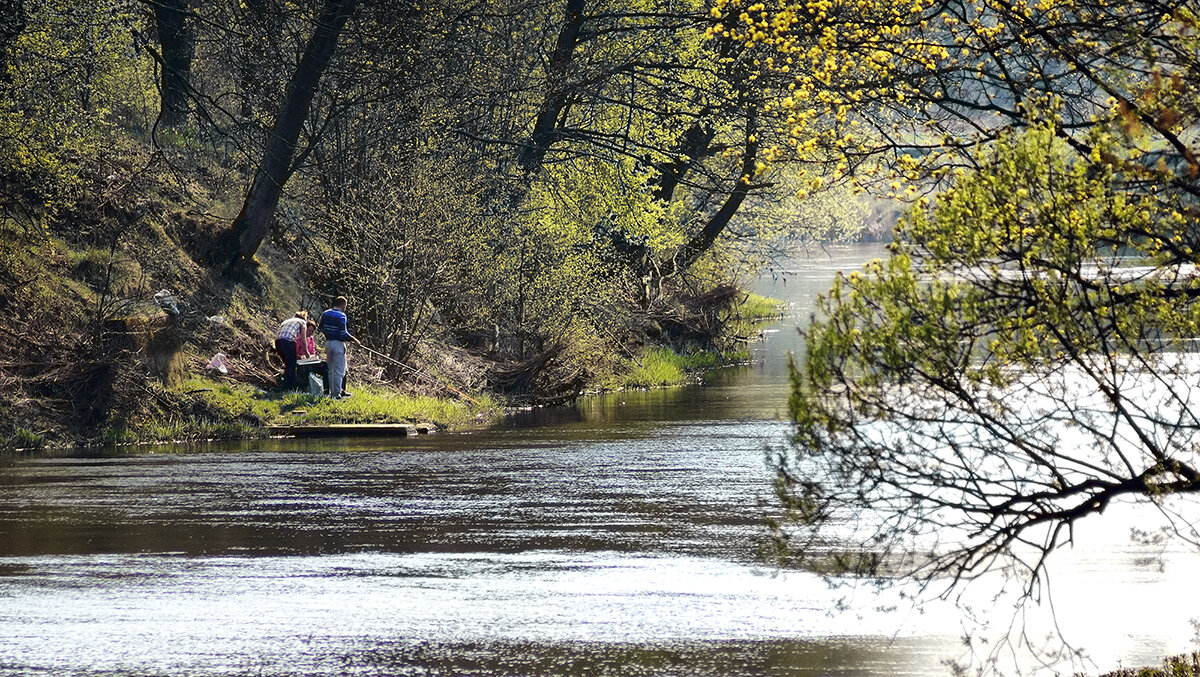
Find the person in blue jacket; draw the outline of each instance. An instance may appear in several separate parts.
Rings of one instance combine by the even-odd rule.
[[[319,327],[326,339],[329,387],[329,392],[334,399],[349,397],[353,394],[345,390],[346,364],[346,341],[362,345],[349,331],[346,310],[348,303],[344,296],[340,296],[335,299],[333,307],[323,312],[320,318]]]

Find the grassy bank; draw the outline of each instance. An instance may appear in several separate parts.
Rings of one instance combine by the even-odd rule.
[[[501,410],[499,403],[485,395],[475,396],[475,402],[437,397],[405,394],[378,387],[357,388],[353,397],[336,401],[326,397],[316,397],[297,391],[264,390],[245,384],[221,382],[197,376],[161,393],[160,397],[173,405],[159,415],[146,417],[136,422],[112,425],[103,432],[101,443],[113,445],[213,439],[249,439],[265,436],[268,426],[362,423],[429,423],[441,429],[490,422]]]
[[[752,357],[747,349],[693,351],[681,353],[666,347],[646,346],[636,356],[626,360],[616,375],[602,381],[602,389],[641,388],[674,386],[696,381],[708,370],[748,363]],[[784,302],[747,292],[741,302],[734,306],[732,314],[726,321],[726,332],[731,336],[749,337],[754,335],[759,324],[776,320],[782,316]]]
[[[738,319],[744,322],[757,323],[776,320],[782,317],[784,306],[782,301],[766,297],[751,292],[746,294],[745,299],[738,308]]]
[[[475,394],[472,400],[405,394],[376,386],[359,387],[352,398],[337,400],[296,391],[264,390],[248,384],[216,380],[198,376],[187,379],[174,388],[157,390],[154,397],[162,404],[155,415],[145,415],[107,427],[97,441],[105,445],[129,445],[210,440],[254,439],[266,437],[270,426],[364,423],[427,423],[441,429],[490,424],[503,413],[504,403],[487,394]],[[751,358],[748,350],[678,354],[668,348],[650,347],[623,363],[623,371],[603,381],[600,390],[669,387],[695,382],[708,370],[747,362]],[[30,431],[21,430],[10,439],[0,441],[0,449],[35,449],[47,446],[45,439]]]
[[[23,450],[35,450],[44,448],[50,445],[48,440],[40,434],[22,427],[17,427],[10,434],[0,435],[0,452],[6,451]]]

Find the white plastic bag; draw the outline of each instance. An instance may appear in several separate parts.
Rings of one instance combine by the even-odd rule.
[[[228,358],[223,352],[219,352],[212,357],[207,365],[206,369],[211,370],[215,370],[222,374],[228,374]]]
[[[164,289],[154,294],[154,300],[163,310],[173,315],[178,315],[180,311],[173,296],[169,290]]]

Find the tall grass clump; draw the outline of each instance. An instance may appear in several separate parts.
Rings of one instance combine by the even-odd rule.
[[[40,449],[44,448],[47,444],[46,438],[39,434],[24,428],[18,427],[11,434],[0,438],[0,450],[10,451],[17,450],[27,450]]]
[[[781,301],[762,296],[754,293],[747,293],[744,301],[737,307],[736,314],[738,318],[744,321],[753,323],[776,320],[782,316],[785,303]]]
[[[746,362],[751,358],[749,352],[744,350],[715,352],[700,351],[686,354],[679,354],[668,348],[656,347],[644,349],[631,363],[630,371],[616,377],[605,385],[611,388],[636,388],[669,386],[683,384],[693,380],[703,371]]]

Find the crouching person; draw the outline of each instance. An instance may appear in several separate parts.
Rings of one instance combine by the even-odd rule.
[[[306,329],[307,319],[307,313],[299,310],[294,316],[282,322],[279,328],[275,342],[275,348],[282,358],[285,366],[284,372],[281,378],[281,385],[286,388],[294,387],[296,383],[296,364],[298,357],[298,342]]]

